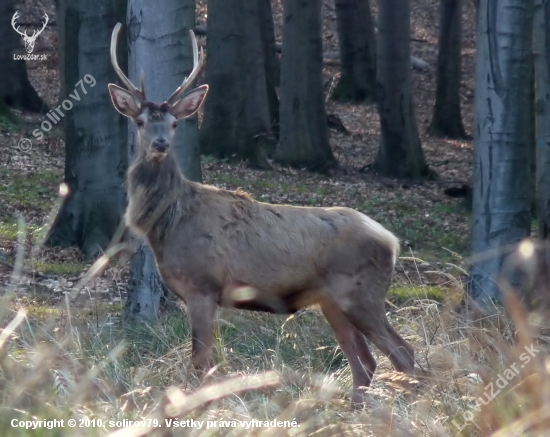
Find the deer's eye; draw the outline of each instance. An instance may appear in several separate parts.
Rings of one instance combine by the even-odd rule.
[[[175,128],[173,129],[177,128],[178,124],[177,120],[176,122],[175,120],[172,124],[172,128]]]
[[[136,124],[138,127],[142,127],[144,125],[144,121],[140,119],[138,119],[136,120]]]

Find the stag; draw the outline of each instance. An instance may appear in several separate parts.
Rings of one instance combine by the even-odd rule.
[[[203,53],[198,51],[195,36],[191,30],[194,58],[192,72],[165,102],[159,104],[146,101],[143,74],[139,90],[124,74],[117,64],[116,49],[120,22],[114,29],[111,41],[111,62],[126,89],[113,84],[107,85],[116,111],[132,120],[137,127],[137,157],[128,172],[128,204],[125,219],[129,228],[146,238],[155,256],[160,275],[169,289],[185,302],[192,330],[192,362],[195,368],[203,372],[212,365],[213,330],[216,311],[219,306],[289,314],[310,305],[318,305],[334,332],[338,343],[349,361],[353,378],[352,403],[357,406],[364,402],[364,388],[370,385],[377,364],[367,345],[365,336],[387,356],[397,371],[412,375],[414,370],[414,350],[392,327],[385,315],[385,301],[399,250],[399,240],[380,224],[355,210],[340,207],[322,208],[275,205],[258,202],[242,191],[229,191],[187,180],[180,170],[172,146],[178,121],[196,113],[208,92],[208,84],[186,92],[203,65]]]
[[[30,36],[28,35],[26,30],[23,32],[19,30],[20,25],[16,27],[16,21],[20,16],[19,11],[16,11],[12,19],[11,23],[14,30],[19,34],[20,34],[24,42],[26,51],[29,55],[33,52],[36,40],[41,33],[42,33],[46,26],[48,22],[49,18],[45,12],[43,19],[44,18],[42,29],[38,30],[33,30],[33,34]]]

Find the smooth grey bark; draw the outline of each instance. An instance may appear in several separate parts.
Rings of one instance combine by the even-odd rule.
[[[335,0],[341,67],[340,78],[332,94],[331,98],[335,100],[355,102],[376,102],[376,43],[374,25],[368,0]]]
[[[260,28],[263,49],[267,96],[269,108],[269,117],[273,130],[278,132],[279,114],[279,99],[276,90],[280,84],[280,64],[277,52],[272,7],[271,0],[259,0]]]
[[[383,0],[378,6],[377,69],[378,105],[381,127],[381,134],[378,152],[373,169],[386,176],[405,179],[417,179],[426,177],[430,174],[421,145],[413,105],[410,60],[410,0]]]
[[[158,103],[165,101],[191,72],[193,65],[192,46],[188,30],[195,28],[195,0],[172,0],[163,2],[161,9],[156,3],[145,0],[131,0],[128,5],[127,21],[128,29],[128,76],[133,83],[139,86],[142,71],[144,75],[147,100]],[[130,242],[133,248],[130,264],[128,288],[128,297],[125,308],[126,318],[153,321],[158,319],[161,304],[165,291],[152,251],[145,241],[135,236],[129,236]],[[201,181],[200,154],[199,150],[197,116],[180,121],[174,145],[180,166],[188,179]],[[129,124],[129,158],[131,162],[135,158],[136,132],[134,124]]]
[[[436,97],[432,119],[428,131],[431,135],[459,139],[463,139],[467,137],[462,121],[460,102],[461,68],[462,24],[462,0],[440,0],[440,15],[439,28]]]
[[[207,54],[205,80],[211,88],[204,104],[204,117],[200,135],[201,149],[203,153],[210,154],[220,158],[247,160],[252,166],[269,167],[265,158],[271,147],[271,121],[266,75],[266,57],[261,29],[264,21],[260,19],[260,3],[265,0],[235,0],[231,2],[224,0],[210,0],[208,6],[207,29]]]
[[[475,129],[473,178],[472,263],[469,270],[471,284],[469,290],[473,299],[483,307],[488,307],[492,302],[501,300],[499,281],[505,280],[515,286],[521,286],[522,282],[515,269],[502,267],[514,244],[528,236],[530,225],[530,176],[529,172],[531,128],[531,95],[528,91],[531,85],[531,47],[533,2],[522,0],[481,0],[479,10],[476,69]]]
[[[124,206],[122,186],[127,165],[126,147],[127,131],[123,120],[114,114],[106,84],[117,80],[108,56],[98,56],[97,53],[109,53],[111,31],[118,20],[125,15],[118,0],[87,0],[61,1],[58,14],[62,86],[60,101],[65,105],[57,108],[64,116],[58,123],[64,122],[66,147],[65,168],[64,178],[69,187],[69,193],[48,240],[50,244],[64,246],[77,245],[89,257],[94,257],[107,247],[119,224]],[[91,77],[97,82],[92,88]]]
[[[147,100],[160,103],[166,100],[182,82],[191,71],[193,64],[189,30],[195,28],[195,3],[191,0],[172,0],[164,1],[161,8],[156,2],[141,0],[131,0],[128,5],[128,32],[129,50],[128,69],[134,82],[139,85],[141,71],[144,73]],[[174,145],[179,164],[184,174],[189,180],[201,181],[200,153],[198,139],[198,125],[197,117],[192,117],[179,123]]]
[[[14,60],[14,54],[25,54],[21,38],[13,29],[11,25],[11,21],[15,11],[15,0],[1,0],[0,5],[0,78],[0,102],[5,103],[7,106],[36,112],[46,112],[48,109],[31,84],[28,79],[25,60]]]
[[[535,96],[536,138],[535,142],[536,152],[536,199],[538,219],[539,238],[542,244],[539,254],[539,259],[537,291],[540,296],[545,296],[546,304],[550,306],[549,294],[550,296],[550,0],[535,0],[533,45],[535,73]]]
[[[321,0],[283,0],[284,16],[281,68],[280,107],[280,141],[274,158],[283,165],[305,168],[315,171],[326,172],[336,165],[336,160],[333,155],[329,143],[323,92],[322,73],[321,8]]]
[[[158,271],[154,255],[148,244],[143,240],[133,235],[129,235],[128,241],[132,250],[132,254],[130,258],[130,263],[128,285],[127,289],[128,293],[124,311],[124,317],[128,320],[154,322],[158,320],[163,299],[166,291],[162,280]]]

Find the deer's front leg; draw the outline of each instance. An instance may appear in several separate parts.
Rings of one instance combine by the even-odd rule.
[[[192,363],[194,368],[201,373],[213,366],[212,353],[214,335],[213,331],[214,327],[214,320],[217,308],[217,305],[212,295],[204,294],[198,292],[188,295],[186,299],[187,309],[191,325],[192,343]]]

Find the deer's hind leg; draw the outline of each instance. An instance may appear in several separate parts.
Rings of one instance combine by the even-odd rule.
[[[329,279],[327,290],[341,311],[353,326],[387,356],[397,371],[410,375],[414,375],[414,350],[392,327],[386,317],[385,310],[385,299],[391,278],[391,271],[371,269],[352,275],[335,275]]]
[[[410,375],[414,375],[414,350],[394,329],[390,324],[386,317],[384,307],[378,308],[362,308],[360,304],[356,306],[345,311],[345,313],[356,328],[360,331],[383,353],[387,356],[397,371]]]
[[[365,391],[360,387],[368,387],[372,380],[376,367],[376,362],[369,349],[363,334],[355,327],[332,299],[326,299],[320,305],[322,311],[333,330],[337,341],[340,347],[348,360],[351,369],[353,380],[352,406],[357,407],[361,406],[365,400]]]

